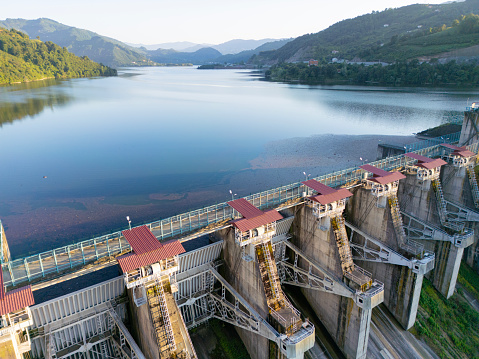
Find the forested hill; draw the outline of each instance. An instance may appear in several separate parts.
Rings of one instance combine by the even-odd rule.
[[[256,63],[269,64],[307,60],[311,58],[328,61],[334,57],[350,60],[365,54],[366,50],[379,47],[383,44],[389,44],[394,37],[401,37],[408,35],[422,34],[426,30],[452,26],[453,21],[467,14],[479,12],[479,0],[466,0],[462,2],[456,2],[434,5],[417,4],[394,9],[389,9],[379,12],[375,12],[339,22],[320,32],[299,37],[277,50],[261,54],[254,59]],[[468,44],[460,44],[457,48],[466,47]],[[371,57],[375,56],[371,53]]]
[[[50,42],[45,43],[39,40],[32,40],[25,34],[16,30],[6,30],[0,28],[0,84],[9,84],[19,82],[24,82],[47,78],[72,78],[96,76],[116,76],[116,70],[94,62],[86,57],[81,58],[73,54],[69,53],[67,49]]]
[[[50,41],[62,47],[66,47],[71,52],[78,56],[87,56],[94,61],[113,67],[147,65],[151,64],[147,59],[144,52],[140,49],[134,48],[114,39],[102,36],[94,32],[65,25],[53,20],[45,18],[41,18],[36,20],[12,19],[0,20],[0,27],[19,30],[29,35],[31,39],[39,37],[44,42]]]

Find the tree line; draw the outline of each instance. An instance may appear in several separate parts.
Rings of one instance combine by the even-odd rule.
[[[13,29],[12,30],[0,29],[0,84],[9,84],[19,82],[25,82],[47,78],[72,78],[102,76],[114,76],[118,74],[116,70],[92,61],[87,56],[79,57],[71,53],[65,48],[63,48],[51,42],[43,42],[37,39],[33,40],[23,33]]]
[[[442,64],[435,60],[430,63],[420,63],[417,59],[407,62],[398,62],[385,66],[378,64],[367,66],[363,64],[325,64],[318,66],[310,66],[304,63],[293,64],[289,63],[283,63],[272,67],[265,73],[266,79],[273,81],[294,82],[305,84],[346,84],[365,85],[369,84],[393,86],[442,86],[446,85],[467,86],[479,86],[479,66],[472,64],[459,64],[454,61]]]

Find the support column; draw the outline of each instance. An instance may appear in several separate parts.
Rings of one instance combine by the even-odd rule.
[[[355,304],[353,299],[311,289],[302,288],[302,291],[315,312],[330,334],[347,358],[356,358],[361,359],[366,358],[372,307],[364,305],[364,309]],[[343,278],[340,259],[334,235],[330,229],[324,231],[319,228],[317,219],[313,215],[311,208],[303,206],[296,214],[292,229],[293,237],[292,241],[302,252],[307,254],[326,269],[339,278]]]
[[[386,263],[362,261],[355,262],[371,273],[374,278],[384,283],[384,304],[406,331],[413,326],[416,318],[419,299],[424,273],[415,273],[412,268]],[[347,211],[349,220],[370,236],[380,241],[385,245],[408,259],[412,258],[411,254],[401,249],[391,217],[389,204],[384,208],[377,207],[377,199],[371,195],[370,190],[358,188],[348,203]],[[361,243],[364,239],[355,233],[354,241]],[[401,188],[406,180],[402,180],[399,184]]]

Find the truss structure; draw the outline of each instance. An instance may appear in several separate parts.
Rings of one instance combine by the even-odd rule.
[[[385,244],[378,239],[374,238],[351,224],[346,222],[346,226],[351,229],[350,245],[353,251],[353,259],[358,260],[390,264],[408,267],[415,273],[424,274],[428,272],[434,268],[435,253],[426,251],[422,259],[408,259]]]
[[[450,242],[455,246],[459,248],[465,248],[472,244],[474,240],[474,230],[466,228],[460,233],[449,234],[445,231],[415,217],[410,214],[401,211],[401,213],[404,219],[404,228],[408,238],[416,240],[429,240]]]

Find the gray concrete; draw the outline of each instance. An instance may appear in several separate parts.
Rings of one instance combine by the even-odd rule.
[[[253,260],[249,262],[244,261],[241,256],[241,248],[234,242],[234,229],[231,227],[217,233],[218,237],[224,240],[223,256],[225,263],[222,275],[242,297],[246,299],[256,312],[263,318],[267,318],[269,313],[262,281],[257,262]],[[250,356],[256,359],[268,359],[270,356],[270,343],[268,339],[256,334],[237,327],[236,329],[239,335],[245,345]]]
[[[366,358],[370,322],[371,310],[364,310],[358,307],[352,299],[311,289],[302,289],[303,293],[321,321],[347,358]],[[293,240],[295,245],[339,278],[343,278],[338,250],[332,230],[324,231],[318,228],[317,221],[310,208],[303,205],[297,212],[292,226]]]
[[[384,303],[389,310],[405,329],[412,327],[415,321],[423,277],[423,275],[414,273],[410,268],[385,263],[381,263],[362,261],[357,261],[363,268],[372,273],[373,278],[380,280],[384,283]],[[408,253],[402,250],[399,246],[392,223],[389,204],[384,208],[379,208],[376,206],[377,198],[373,196],[369,190],[362,188],[355,188],[354,195],[349,201],[347,207],[348,219],[363,231],[384,243],[407,258],[411,257]]]

